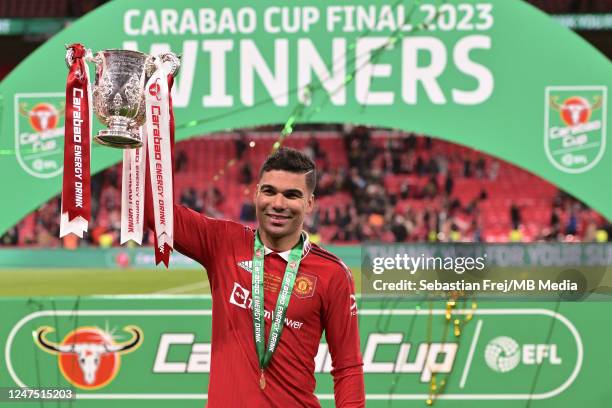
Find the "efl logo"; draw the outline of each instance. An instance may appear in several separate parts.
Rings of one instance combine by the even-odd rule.
[[[494,371],[501,373],[505,373],[514,370],[522,360],[523,365],[540,365],[547,361],[552,365],[558,365],[562,364],[562,359],[557,356],[557,344],[524,344],[521,348],[517,342],[512,338],[505,336],[500,336],[490,341],[486,347],[485,352],[485,360],[487,365]]]
[[[17,160],[24,171],[37,178],[50,178],[61,174],[63,169],[64,105],[65,94],[61,93],[30,93],[26,94],[15,94],[14,100],[15,118],[15,144]]]
[[[547,87],[545,93],[545,151],[550,162],[561,171],[568,173],[582,173],[594,167],[601,159],[605,151],[606,133],[607,86],[592,86],[590,87]]]
[[[131,335],[131,339],[124,342],[115,342],[112,334],[95,327],[81,327],[67,334],[61,343],[55,343],[47,338],[48,334],[56,330],[49,326],[42,326],[34,332],[35,342],[41,349],[49,353],[58,355],[58,362],[60,370],[66,380],[78,388],[90,390],[102,388],[110,383],[118,373],[120,365],[120,355],[136,350],[142,342],[143,338],[142,330],[135,326],[127,326],[123,329]]]

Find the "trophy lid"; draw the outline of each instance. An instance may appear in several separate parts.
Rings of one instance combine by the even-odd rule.
[[[137,56],[148,57],[149,55],[142,52],[133,50],[123,49],[109,48],[111,49],[105,49],[98,52],[99,53],[116,53],[131,54],[135,56]]]

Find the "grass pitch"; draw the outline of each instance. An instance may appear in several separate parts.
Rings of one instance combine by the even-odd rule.
[[[75,269],[63,268],[36,268],[0,269],[0,296],[22,297],[41,296],[73,296],[106,295],[150,294],[187,295],[210,294],[210,286],[204,269],[167,269],[159,267],[155,269],[120,269],[98,268]],[[356,289],[359,292],[361,276],[359,270],[353,269],[353,275],[355,279]]]
[[[210,294],[210,289],[205,271],[194,269],[107,269],[98,268],[76,269],[61,269],[26,268],[22,269],[0,269],[0,296],[74,296],[97,295],[134,294]]]

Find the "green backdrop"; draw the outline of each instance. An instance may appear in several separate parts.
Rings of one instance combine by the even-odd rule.
[[[430,374],[426,367],[435,373],[437,381],[446,380],[446,388],[435,403],[436,407],[574,407],[579,406],[606,407],[612,397],[611,389],[605,385],[611,360],[609,356],[609,337],[600,329],[609,324],[610,303],[553,304],[549,303],[479,303],[472,320],[463,326],[463,333],[458,339],[450,332],[445,335],[444,303],[436,303],[430,311],[428,303],[359,301],[359,316],[368,407],[387,407],[424,406],[428,395]],[[117,297],[5,299],[1,301],[0,347],[4,360],[0,367],[0,387],[13,387],[17,384],[33,387],[72,388],[78,395],[77,402],[18,404],[24,407],[103,407],[113,398],[122,406],[147,407],[165,407],[171,401],[180,407],[202,407],[205,403],[210,357],[211,302],[209,297],[144,296],[140,297],[118,296]],[[81,370],[75,365],[72,370],[59,370],[59,356],[36,346],[31,334],[46,325],[56,329],[46,338],[61,345],[70,333],[92,330],[113,333],[113,342],[123,342],[131,337],[122,330],[127,325],[137,326],[143,332],[143,339],[137,349],[119,355],[115,373],[102,387],[91,389],[70,385]],[[333,407],[333,386],[329,356],[323,343],[315,360],[317,385],[316,393],[324,407]],[[104,373],[101,365],[94,378],[101,381]]]
[[[67,70],[64,61],[64,44],[81,42],[95,51],[107,48],[129,48],[155,54],[169,49],[182,55],[182,68],[175,85],[174,96],[178,140],[221,130],[291,122],[347,122],[419,132],[473,147],[516,164],[556,184],[611,218],[612,208],[605,180],[612,170],[606,143],[608,118],[607,90],[612,80],[611,62],[571,31],[564,28],[548,16],[521,1],[400,1],[342,0],[332,3],[320,0],[294,1],[264,0],[251,4],[236,0],[198,2],[191,0],[122,1],[111,1],[75,22],[32,53],[0,85],[0,171],[5,191],[10,191],[11,199],[1,201],[0,233],[17,222],[20,218],[60,190],[62,166],[63,100]],[[96,172],[120,160],[120,151],[94,147],[92,169]]]

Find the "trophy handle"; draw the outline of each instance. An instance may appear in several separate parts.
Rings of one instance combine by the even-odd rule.
[[[174,78],[178,74],[180,67],[180,57],[173,53],[169,52],[167,53],[163,53],[159,55],[160,60],[164,63],[166,62],[170,63],[170,69],[169,74],[171,74]]]
[[[67,50],[65,58],[65,62],[69,70],[74,60],[74,50],[69,46],[71,45],[66,44],[65,46]],[[91,49],[85,49],[86,52],[85,57],[85,61],[94,61],[95,63],[92,53]]]
[[[66,50],[67,48],[65,59],[66,64],[69,70],[72,65],[73,61],[73,57],[74,53],[73,49],[66,45]]]
[[[94,55],[92,55],[90,50],[87,50],[86,60],[90,62],[93,62],[96,66],[97,67],[102,65],[103,63],[103,59],[102,55],[99,51]]]

